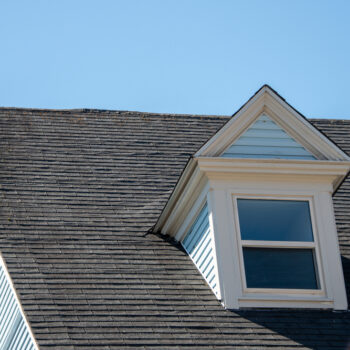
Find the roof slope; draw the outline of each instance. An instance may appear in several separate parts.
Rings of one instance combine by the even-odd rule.
[[[337,313],[326,311],[227,311],[223,309],[190,260],[178,245],[147,231],[154,225],[189,157],[227,121],[229,117],[147,114],[143,113],[81,110],[61,111],[10,109],[2,108],[0,112],[0,180],[1,186],[0,247],[29,321],[41,349],[126,349],[130,348],[165,349],[217,349],[278,347],[283,348],[344,348],[350,333],[350,313]],[[347,179],[335,195],[335,206],[349,301],[350,294],[350,183]],[[350,154],[350,121],[314,120],[312,122]]]

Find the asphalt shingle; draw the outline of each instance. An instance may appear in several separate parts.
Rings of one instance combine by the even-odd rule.
[[[1,200],[0,223],[0,249],[5,259],[27,316],[41,349],[194,349],[261,349],[273,347],[287,349],[344,349],[350,338],[350,312],[341,312],[296,310],[232,311],[224,310],[180,246],[164,237],[149,232],[169,197],[189,157],[230,118],[221,116],[166,115],[129,112],[86,110],[71,110],[63,111],[1,108],[0,113],[0,192]],[[350,179],[341,186],[334,198],[334,203],[348,296],[350,300]],[[350,155],[350,121],[334,120],[311,120],[314,124]]]

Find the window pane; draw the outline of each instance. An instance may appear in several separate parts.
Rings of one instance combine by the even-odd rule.
[[[243,248],[244,260],[247,288],[270,288],[293,289],[319,289],[315,269],[313,249],[291,249],[259,248]]]
[[[313,237],[309,205],[309,201],[275,200],[245,199],[237,199],[241,238],[244,240],[257,240],[280,241],[313,241]]]

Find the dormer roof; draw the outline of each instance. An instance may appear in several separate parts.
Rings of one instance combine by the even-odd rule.
[[[331,140],[268,85],[264,85],[210,138],[194,153],[183,172],[173,192],[157,222],[154,229],[173,235],[183,219],[177,218],[177,213],[186,207],[185,212],[193,205],[192,200],[204,185],[203,176],[215,173],[237,173],[246,174],[253,173],[270,174],[274,172],[296,174],[333,176],[331,181],[333,193],[337,189],[348,173],[350,164],[350,158],[335,142]],[[177,224],[169,231],[169,224],[174,220]],[[183,192],[182,200],[178,201]]]
[[[181,242],[201,274],[225,308],[234,309],[247,307],[326,308],[341,310],[347,309],[347,301],[341,264],[331,197],[350,171],[350,158],[337,146],[290,106],[268,86],[263,86],[219,131],[200,148],[190,160],[157,222],[155,230],[172,237]],[[253,223],[260,214],[261,221],[254,229],[255,240],[243,238],[246,229],[241,227],[240,216],[244,213]],[[280,216],[291,223],[295,219],[306,224],[289,233],[291,225],[284,225],[279,220]],[[299,233],[307,229],[308,222],[312,222],[311,235],[301,241]],[[296,256],[309,261],[302,267],[297,265]],[[279,233],[272,242],[269,238],[269,229]],[[277,273],[277,255],[284,265]],[[245,209],[238,210],[239,203],[247,203]],[[265,215],[269,224],[262,222]],[[308,267],[309,274],[302,276]],[[305,283],[310,278],[314,283]],[[277,281],[268,276],[276,276]],[[305,218],[300,221],[297,216]]]
[[[313,155],[320,160],[339,160],[350,161],[349,156],[342,151],[338,146],[322,133],[300,113],[290,105],[277,93],[269,85],[264,85],[243,105],[221,129],[211,138],[194,154],[194,158],[206,156],[207,157],[213,157],[222,155],[229,146],[233,144],[258,121],[263,121],[262,116],[270,120],[274,125],[273,126],[285,133],[302,147],[307,150],[309,154]]]

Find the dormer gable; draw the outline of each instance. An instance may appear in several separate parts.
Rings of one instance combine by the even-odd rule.
[[[225,307],[235,309],[249,307],[327,308],[342,310],[348,308],[332,203],[332,196],[350,170],[350,158],[341,149],[318,130],[266,84],[209,140],[190,159],[155,227],[156,231],[172,236],[181,243],[212,290]],[[195,260],[186,246],[196,236],[195,250],[200,259]],[[206,223],[205,227],[198,227],[194,234],[193,229],[199,220]]]
[[[234,158],[251,158],[274,159],[305,159],[309,160],[317,158],[313,154],[304,148],[301,144],[296,141],[265,113],[260,115],[238,139],[236,140],[222,153],[221,157]]]
[[[264,85],[246,104],[242,106],[222,128],[197,151],[194,157],[216,157],[222,155],[246,133],[251,134],[251,128],[257,133],[254,127],[260,124],[259,129],[264,124],[276,130],[270,131],[271,135],[265,134],[273,143],[273,139],[278,140],[278,137],[274,138],[273,133],[279,134],[284,138],[288,137],[309,153],[319,160],[349,160],[349,157],[338,147],[315,127],[301,114],[291,106],[278,94],[268,85]],[[266,130],[269,130],[267,126]]]

